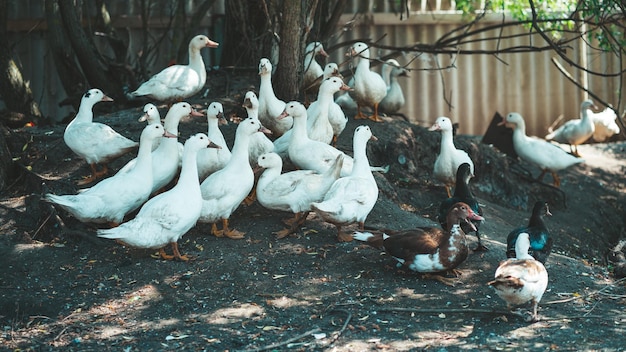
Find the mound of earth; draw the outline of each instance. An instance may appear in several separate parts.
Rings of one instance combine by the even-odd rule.
[[[45,193],[65,194],[78,192],[75,181],[88,173],[88,167],[65,146],[62,137],[64,125],[11,130],[6,136],[15,161],[14,177],[1,198],[0,297],[1,343],[8,348],[26,350],[153,350],[176,349],[247,351],[274,350],[396,351],[422,349],[512,349],[623,350],[626,292],[624,281],[614,279],[604,256],[624,235],[626,196],[624,142],[584,145],[579,149],[587,162],[561,172],[562,187],[552,187],[549,175],[542,183],[535,180],[539,170],[481,142],[481,137],[457,135],[455,144],[469,152],[478,170],[470,186],[483,207],[486,220],[480,230],[490,251],[474,253],[458,268],[463,272],[453,288],[395,268],[394,260],[361,243],[337,243],[335,228],[311,214],[298,234],[278,241],[272,233],[282,228],[281,219],[290,215],[264,209],[256,203],[240,207],[231,218],[231,225],[247,234],[239,241],[210,236],[210,226],[199,224],[178,242],[182,251],[195,259],[187,263],[155,259],[153,251],[129,248],[95,237],[95,227],[80,222],[40,200]],[[365,223],[368,228],[402,229],[435,224],[437,208],[446,195],[444,188],[432,179],[432,166],[439,150],[439,134],[392,116],[381,123],[351,119],[337,146],[351,155],[352,133],[358,124],[368,124],[379,141],[367,144],[371,165],[389,165],[389,173],[375,175],[380,191],[379,200]],[[510,230],[526,223],[535,200],[548,200],[553,216],[545,219],[556,243],[547,266],[551,281],[540,305],[541,321],[530,324],[520,312],[511,313],[487,284],[504,255],[505,241]],[[222,101],[228,116],[246,116],[240,105],[250,80],[233,76],[210,89],[209,98],[192,101],[205,108],[211,101]],[[96,118],[137,141],[143,125],[137,122],[140,107],[103,114],[97,111]],[[206,129],[206,121],[195,119],[181,123],[181,140]],[[236,126],[232,123],[222,129],[231,147]],[[110,165],[115,171],[131,158],[130,154]],[[469,235],[470,247],[475,246],[475,236]],[[225,95],[211,96],[211,92],[229,92]]]

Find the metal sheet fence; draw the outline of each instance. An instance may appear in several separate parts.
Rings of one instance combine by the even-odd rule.
[[[482,55],[435,55],[424,53],[406,52],[397,59],[402,64],[410,63],[410,77],[401,79],[407,102],[401,112],[413,122],[429,126],[438,116],[448,116],[454,121],[460,123],[460,134],[482,134],[496,111],[502,114],[512,111],[520,112],[526,118],[528,134],[544,136],[549,125],[561,114],[570,117],[578,116],[580,103],[584,97],[580,90],[564,78],[551,61],[553,54],[549,52],[520,54]],[[342,19],[344,23],[352,20],[357,12],[362,13],[353,27],[332,40],[331,45],[354,39],[380,40],[378,44],[392,46],[405,46],[417,43],[431,43],[456,27],[466,19],[453,9],[454,3],[447,0],[431,1],[423,0],[410,2],[411,15],[400,17],[397,1],[371,0],[367,1],[352,1]],[[14,2],[8,18],[27,24],[22,29],[9,32],[26,79],[30,80],[36,98],[45,114],[56,121],[70,113],[70,109],[58,107],[58,102],[66,97],[46,46],[44,22],[43,0]],[[616,101],[621,77],[605,78],[590,78],[589,87],[608,102]],[[123,13],[121,23],[128,25],[139,15],[135,2],[112,1],[107,3],[112,15]],[[619,70],[619,63],[609,55],[589,54],[589,67],[598,72],[614,72]],[[136,53],[140,44],[139,24],[134,28],[122,27],[131,42],[131,53]],[[523,46],[531,44],[529,39],[519,37],[500,42],[500,46]],[[463,48],[470,50],[492,49],[496,44],[492,41],[469,44]],[[329,61],[344,62],[347,47],[343,46],[332,52]],[[501,34],[506,35],[518,33],[527,29],[510,27]],[[373,48],[372,58],[381,57],[389,52]],[[575,61],[580,54],[579,48],[574,47],[568,53]],[[213,13],[223,13],[223,3],[218,1]],[[171,51],[167,40],[158,50],[164,52]],[[483,39],[498,33],[484,32],[476,39]],[[188,11],[193,11],[194,1],[185,1]],[[208,15],[205,29],[209,32],[212,21]],[[155,61],[153,67],[162,67],[166,63]],[[206,66],[213,64],[210,57],[205,57]],[[500,15],[492,17],[494,21],[503,21]],[[167,8],[163,6],[163,16],[167,15]],[[580,72],[570,71],[577,78]]]

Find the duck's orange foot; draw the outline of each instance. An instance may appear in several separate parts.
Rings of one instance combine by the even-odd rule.
[[[375,114],[368,117],[368,118],[373,121],[376,122],[382,122],[384,121],[379,115]]]
[[[339,232],[337,238],[339,242],[349,242],[353,241],[353,237],[352,234],[341,232]]]
[[[424,279],[429,279],[438,281],[444,284],[445,285],[453,287],[455,286],[455,284],[459,282],[459,280],[451,278],[446,278],[441,275],[437,274],[425,274],[421,277]]]
[[[234,239],[240,239],[244,238],[245,234],[246,233],[233,229],[232,229],[228,231],[224,231],[224,235],[229,238]]]
[[[256,188],[254,188],[249,195],[245,198],[243,202],[246,206],[250,206],[256,199]]]
[[[78,186],[82,186],[95,182],[97,179],[98,178],[94,175],[90,175],[90,176],[82,178],[81,180],[76,181],[76,183]]]
[[[165,260],[172,260],[176,257],[173,255],[169,255],[165,252],[164,248],[160,248],[159,250],[159,254],[162,259]]]
[[[211,227],[211,234],[219,238],[224,236],[224,232],[223,230],[219,230],[218,231],[217,226],[214,222]]]
[[[290,228],[286,228],[284,229],[273,233],[275,234],[277,239],[281,239],[286,237],[290,235],[295,232]]]

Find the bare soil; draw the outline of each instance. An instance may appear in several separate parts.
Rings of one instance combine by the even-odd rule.
[[[211,237],[208,225],[199,224],[178,242],[183,253],[195,257],[191,262],[162,261],[151,251],[123,247],[115,242],[96,238],[94,226],[81,223],[40,200],[44,192],[63,194],[78,192],[74,182],[88,173],[88,167],[65,146],[62,137],[65,124],[12,130],[8,138],[17,167],[11,186],[0,195],[0,347],[13,350],[104,350],[127,351],[176,350],[244,351],[277,350],[388,351],[429,350],[624,350],[626,291],[625,282],[614,278],[604,256],[625,234],[625,143],[591,144],[579,148],[587,162],[560,173],[563,181],[560,190],[552,187],[549,175],[542,183],[534,180],[540,171],[481,143],[480,137],[457,135],[456,145],[470,151],[478,173],[471,186],[483,206],[486,221],[481,228],[490,251],[472,253],[459,268],[463,273],[453,288],[396,268],[393,259],[362,243],[337,243],[335,229],[312,214],[298,234],[278,241],[272,233],[282,228],[281,220],[290,214],[268,211],[256,203],[240,207],[231,218],[231,226],[247,233],[243,241]],[[369,124],[379,141],[369,143],[368,154],[373,165],[390,165],[389,173],[375,175],[381,191],[378,202],[366,221],[366,227],[400,229],[433,224],[439,203],[446,197],[444,188],[431,179],[431,171],[439,146],[439,135],[394,116],[381,123],[351,121],[339,141],[339,147],[351,154],[353,130],[359,124]],[[525,320],[529,306],[511,313],[487,284],[500,261],[505,259],[505,239],[511,229],[527,223],[534,200],[546,199],[554,216],[545,219],[555,241],[554,251],[548,260],[549,286],[540,305],[540,322],[530,323]],[[209,97],[192,100],[203,107],[216,100],[224,103],[226,114],[245,116],[240,107],[246,88],[258,83],[256,77],[231,77],[209,86]],[[137,122],[141,107],[105,113],[97,109],[96,118],[137,141],[143,125]],[[181,123],[181,140],[206,129],[206,122],[199,119]],[[222,129],[231,146],[236,125],[230,123]],[[111,164],[114,171],[124,164],[130,155]],[[468,236],[471,248],[476,244],[473,234]]]

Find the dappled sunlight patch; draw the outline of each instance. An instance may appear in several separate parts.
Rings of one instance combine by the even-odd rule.
[[[13,249],[13,253],[16,254],[20,254],[25,252],[44,248],[49,246],[49,245],[38,241],[34,241],[31,243],[18,243],[14,245]]]
[[[203,316],[207,323],[212,324],[221,325],[237,323],[246,320],[257,320],[265,315],[265,309],[256,304],[246,303],[240,304],[236,303],[235,306],[218,309],[211,313]]]
[[[312,303],[306,300],[295,299],[284,296],[274,299],[269,299],[265,302],[270,306],[283,309],[301,306],[308,306]]]

